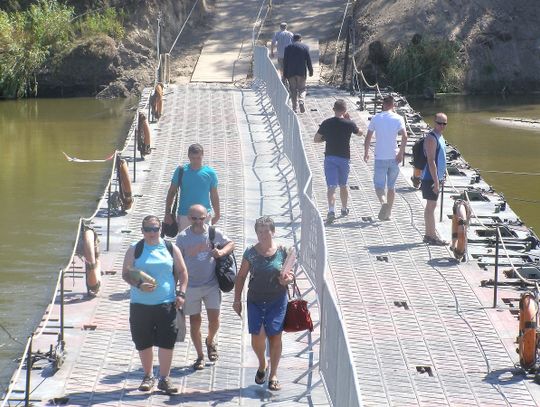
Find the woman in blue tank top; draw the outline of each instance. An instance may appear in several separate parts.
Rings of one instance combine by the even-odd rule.
[[[255,378],[255,384],[263,384],[266,380],[268,365],[266,358],[266,339],[269,339],[270,369],[268,377],[268,389],[273,390],[280,390],[281,387],[277,378],[277,370],[281,356],[282,348],[282,334],[285,315],[288,300],[287,291],[287,285],[293,281],[292,272],[282,277],[281,272],[283,264],[287,256],[285,248],[277,245],[273,239],[275,228],[274,221],[269,217],[265,216],[256,220],[255,227],[258,243],[246,249],[236,280],[233,308],[240,317],[242,310],[241,297],[247,274],[251,273],[249,284],[247,304],[247,311],[249,332],[252,336],[252,347],[260,363]]]
[[[155,381],[153,374],[153,345],[157,346],[160,363],[158,389],[170,394],[175,393],[179,390],[171,384],[169,376],[177,333],[176,322],[176,309],[183,306],[188,277],[187,272],[180,250],[174,245],[167,246],[160,237],[159,233],[161,226],[160,220],[155,216],[144,217],[142,224],[143,240],[139,243],[133,244],[126,253],[123,266],[122,277],[131,286],[130,293],[130,327],[132,339],[139,354],[144,373],[143,381],[139,387],[139,391],[152,391]]]

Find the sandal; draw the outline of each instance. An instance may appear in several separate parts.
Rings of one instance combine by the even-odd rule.
[[[210,361],[215,362],[218,358],[219,356],[217,351],[217,347],[215,343],[209,344],[208,342],[208,338],[206,338],[205,342],[207,349],[207,354]]]
[[[203,370],[205,366],[204,359],[203,357],[198,357],[192,366],[194,370]]]
[[[255,383],[259,385],[264,384],[266,380],[266,375],[268,368],[267,368],[263,371],[261,371],[257,370],[255,377]]]
[[[274,380],[269,380],[268,385],[268,389],[272,391],[277,391],[281,390],[281,386],[278,380],[276,379],[272,379]]]

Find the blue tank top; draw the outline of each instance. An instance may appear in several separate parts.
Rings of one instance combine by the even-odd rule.
[[[436,154],[437,176],[439,181],[443,179],[446,173],[446,143],[444,138],[441,134],[437,139],[438,143],[436,150]],[[426,164],[426,166],[423,171],[421,176],[422,180],[432,180],[431,174],[429,170],[429,165]],[[424,154],[425,152],[425,144],[424,146]]]
[[[148,305],[156,305],[166,303],[174,302],[176,298],[175,289],[175,282],[173,272],[173,259],[166,247],[163,240],[161,238],[159,244],[155,245],[148,245],[144,242],[144,247],[140,257],[134,261],[134,266],[156,279],[156,287],[154,291],[150,292],[145,292],[135,287],[131,287],[131,303],[136,303]],[[135,242],[132,246],[136,246]]]

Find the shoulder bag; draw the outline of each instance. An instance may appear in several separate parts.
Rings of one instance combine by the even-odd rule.
[[[301,295],[295,279],[293,282],[293,297],[292,299],[289,290],[287,290],[289,298],[284,323],[284,332],[298,332],[306,330],[313,331],[313,324],[307,304],[307,302],[301,298]]]

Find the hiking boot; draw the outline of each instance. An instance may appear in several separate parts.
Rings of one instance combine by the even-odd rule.
[[[341,211],[341,216],[343,217],[348,216],[350,211],[349,210],[348,208],[342,208]]]
[[[139,391],[143,391],[145,392],[150,391],[153,389],[155,382],[155,378],[150,376],[146,375],[143,379],[138,389]]]
[[[306,111],[304,102],[299,102],[299,107],[300,113],[305,113],[305,111]]]
[[[335,214],[335,212],[333,211],[329,211],[327,215],[327,223],[331,223],[336,219]]]
[[[178,388],[172,385],[172,384],[169,377],[164,377],[159,380],[157,387],[160,390],[166,393],[167,394],[173,394],[178,392]]]

